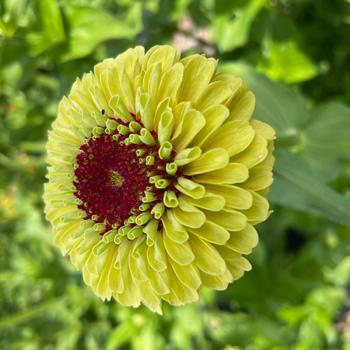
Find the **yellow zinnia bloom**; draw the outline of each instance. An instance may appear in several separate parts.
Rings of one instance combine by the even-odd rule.
[[[85,281],[101,299],[115,299],[121,304],[136,307],[142,303],[154,311],[160,313],[162,299],[173,305],[180,305],[196,301],[201,286],[223,291],[232,281],[240,277],[252,267],[242,255],[249,254],[259,240],[254,225],[265,220],[269,214],[269,205],[264,196],[272,180],[274,130],[265,123],[250,119],[255,104],[254,95],[243,86],[240,78],[216,72],[217,60],[199,55],[194,55],[181,59],[179,53],[171,46],[155,46],[145,53],[143,46],[130,49],[113,59],[107,59],[74,83],[68,97],[64,97],[60,103],[58,115],[52,126],[47,144],[48,158],[48,182],[45,186],[46,215],[53,228],[55,243],[81,272]]]

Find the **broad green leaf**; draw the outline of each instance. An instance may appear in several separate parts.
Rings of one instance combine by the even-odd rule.
[[[265,4],[267,0],[253,0],[246,3],[244,7],[236,9],[233,13],[226,13],[216,17],[213,24],[214,40],[221,52],[227,52],[245,45],[249,37],[250,27],[254,19]]]
[[[318,74],[318,67],[313,63],[309,57],[300,50],[295,41],[275,42],[266,39],[264,46],[264,59],[259,63],[258,68],[265,73],[271,78],[275,80],[279,80],[288,83],[296,83],[306,81],[314,77]]]
[[[91,53],[97,45],[106,40],[126,38],[127,39],[133,38],[141,29],[140,24],[142,21],[140,4],[136,3],[130,9],[126,20],[122,21],[116,18],[109,13],[101,9],[95,8],[75,6],[70,6],[65,9],[65,14],[69,27],[69,49],[62,57],[64,61],[85,56]]]
[[[328,102],[322,104],[311,111],[311,117],[309,122],[301,132],[300,137],[300,143],[294,147],[294,150],[299,153],[302,158],[305,159],[317,175],[319,180],[325,182],[335,179],[338,175],[342,167],[343,160],[350,158],[350,108],[335,102]]]
[[[313,172],[308,163],[297,155],[281,148],[276,150],[275,154],[277,159],[275,170],[275,180],[270,193],[270,199],[276,203],[287,207],[314,213],[321,215],[333,221],[346,225],[350,225],[350,199],[336,192],[329,187],[321,183],[318,179],[317,173]]]
[[[60,9],[56,0],[40,0],[37,2],[36,15],[36,21],[35,26],[39,27],[37,31],[29,32],[26,37],[26,39],[30,47],[30,50],[33,55],[37,55],[41,53],[51,47],[56,45],[61,42],[65,39],[65,35],[63,25]]]

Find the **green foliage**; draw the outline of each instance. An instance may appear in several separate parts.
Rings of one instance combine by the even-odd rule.
[[[327,1],[205,0],[0,0],[0,349],[68,349],[146,349],[333,350],[350,350],[349,341],[346,337],[346,313],[349,308],[350,254],[350,108],[350,47],[348,43],[350,3],[344,0]],[[270,195],[274,212],[268,221],[260,226],[260,242],[250,258],[254,269],[223,292],[202,291],[199,303],[179,308],[165,306],[163,318],[143,308],[135,310],[122,307],[113,302],[102,302],[94,296],[68,261],[53,246],[49,228],[43,217],[42,188],[45,178],[45,143],[48,130],[56,115],[59,99],[68,92],[75,78],[92,69],[94,64],[107,57],[116,55],[128,47],[141,44],[147,47],[160,43],[172,43],[176,33],[196,43],[186,54],[198,51],[214,52],[220,60],[220,70],[238,74],[255,93],[257,100],[255,116],[272,124],[277,131],[275,180]],[[193,20],[185,30],[179,23],[186,15]]]

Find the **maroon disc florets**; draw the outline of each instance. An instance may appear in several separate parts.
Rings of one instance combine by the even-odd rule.
[[[150,185],[150,176],[157,176],[166,177],[165,167],[166,162],[158,157],[158,145],[133,144],[125,142],[131,132],[122,135],[116,132],[104,133],[97,137],[93,137],[80,147],[80,152],[77,156],[76,161],[75,178],[74,185],[76,189],[75,196],[80,200],[79,209],[84,210],[86,214],[86,219],[91,219],[98,223],[104,223],[108,226],[121,226],[132,215],[136,215],[141,212],[140,207],[145,191],[150,190],[161,202],[163,195],[163,191]],[[155,160],[150,164],[146,164],[146,156],[152,156]],[[124,125],[118,119],[113,119]]]

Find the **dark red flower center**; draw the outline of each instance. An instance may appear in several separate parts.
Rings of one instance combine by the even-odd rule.
[[[74,194],[82,202],[77,207],[86,212],[86,219],[91,219],[99,223],[104,223],[108,226],[121,226],[132,215],[137,215],[141,212],[140,207],[145,191],[150,190],[154,193],[158,201],[163,198],[163,191],[150,186],[150,176],[158,175],[162,177],[166,177],[165,167],[166,163],[158,157],[158,146],[128,144],[124,143],[129,134],[121,135],[115,132],[110,134],[104,133],[98,137],[93,137],[80,147],[80,152],[76,159],[75,179],[74,184],[76,190]],[[146,165],[145,160],[147,156],[153,156],[155,160],[152,165]],[[141,150],[138,155],[136,150]]]

